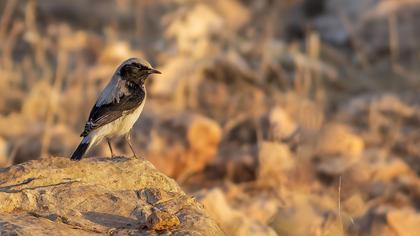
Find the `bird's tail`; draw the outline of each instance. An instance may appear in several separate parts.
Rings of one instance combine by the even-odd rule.
[[[78,161],[82,159],[82,158],[85,154],[90,148],[92,146],[93,142],[89,136],[87,136],[83,138],[81,142],[78,146],[74,152],[71,157],[71,160],[76,161]]]

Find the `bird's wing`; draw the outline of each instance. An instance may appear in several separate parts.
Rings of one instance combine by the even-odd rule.
[[[145,97],[145,93],[143,89],[139,86],[135,84],[124,81],[120,83],[121,87],[114,93],[118,96],[112,96],[112,98],[108,98],[105,103],[103,102],[95,104],[90,113],[89,118],[85,126],[85,128],[81,136],[87,136],[91,131],[103,126],[121,117],[125,113],[130,112],[139,106],[143,102]],[[101,94],[103,95],[106,90]]]
[[[101,93],[98,98],[95,104],[95,105],[99,107],[103,105],[111,103],[115,101],[119,101],[120,97],[128,93],[127,87],[126,80],[122,80],[120,76],[118,74],[114,74],[111,80]]]

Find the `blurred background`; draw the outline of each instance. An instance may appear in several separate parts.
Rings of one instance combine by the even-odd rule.
[[[416,0],[113,0],[42,0],[0,1],[0,167],[49,156],[70,156],[80,140],[79,136],[96,98],[120,63],[129,57],[143,57],[164,73],[148,81],[148,100],[143,113],[133,132],[133,141],[138,154],[151,161],[159,170],[176,179],[187,192],[195,196],[230,235],[418,235],[420,231],[420,94],[420,1]],[[129,149],[123,140],[114,140],[114,147],[120,155],[131,155]],[[106,142],[91,151],[90,156],[110,156]]]

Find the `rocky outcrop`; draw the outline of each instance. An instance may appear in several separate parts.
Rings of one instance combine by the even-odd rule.
[[[128,235],[224,235],[218,225],[207,215],[202,206],[182,191],[175,181],[158,172],[148,161],[139,159],[122,157],[108,158],[86,158],[79,162],[71,162],[68,158],[52,157],[16,165],[5,169],[0,169],[0,235],[47,235],[53,232],[57,235],[93,235],[97,234]]]

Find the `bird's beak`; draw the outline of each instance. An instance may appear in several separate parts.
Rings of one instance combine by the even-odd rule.
[[[153,69],[153,68],[149,70],[149,73],[152,74],[163,74],[161,72],[156,69]]]

